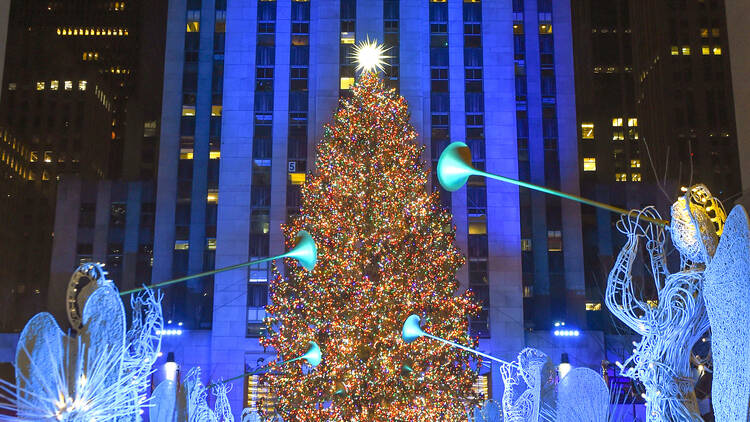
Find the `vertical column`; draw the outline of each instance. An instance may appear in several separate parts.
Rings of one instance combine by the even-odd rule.
[[[310,57],[309,78],[308,149],[308,157],[311,164],[307,167],[311,169],[314,165],[315,149],[318,141],[322,136],[324,124],[330,122],[334,111],[337,105],[339,88],[339,48],[331,48],[339,45],[341,31],[339,2],[333,1],[311,1]]]
[[[463,0],[448,0],[448,68],[449,118],[449,142],[457,141],[466,142],[464,72],[464,37]],[[451,210],[453,214],[453,220],[456,226],[456,242],[459,248],[468,257],[468,252],[467,191],[465,187],[451,195]],[[468,262],[457,272],[457,277],[463,288],[468,288],[468,270],[469,266]],[[431,153],[435,160],[443,153],[441,147]]]
[[[400,94],[407,100],[411,116],[411,121],[419,135],[419,139],[426,147],[425,160],[430,161],[430,121],[429,94],[430,90],[429,47],[429,20],[424,19],[429,13],[427,0],[421,1],[412,1],[402,0],[399,5],[400,19],[399,29],[400,33],[400,55],[409,59],[401,60],[399,68]]]
[[[573,194],[580,194],[575,102],[575,92],[571,19],[571,10],[569,1],[555,1],[553,9],[553,26],[555,33],[554,37],[557,108],[558,142],[560,169],[561,190]],[[574,201],[563,201],[561,204],[563,221],[562,228],[564,263],[568,307],[567,314],[568,319],[582,327],[585,322],[585,287],[583,263],[582,228],[580,204]]]
[[[108,233],[110,216],[111,199],[111,181],[107,180],[96,183],[91,183],[89,186],[96,188],[96,208],[94,232],[93,245],[93,258],[94,262],[106,263]]]
[[[255,61],[256,57],[257,1],[229,0],[227,6],[227,25],[224,72],[224,87],[219,192],[220,200],[218,205],[216,267],[222,267],[248,261],[249,255],[250,209],[254,107]],[[245,339],[247,300],[247,268],[216,274],[214,284],[214,303],[211,348],[211,367],[209,372],[212,379],[220,377],[228,378],[244,372],[244,350],[252,343],[257,345],[257,339]],[[233,409],[242,409],[243,388],[234,388],[228,396]]]
[[[186,0],[169,0],[166,36],[164,77],[163,88],[158,174],[157,181],[158,185],[154,235],[154,264],[152,272],[152,281],[157,282],[169,279],[172,274],[173,251],[175,240],[175,204],[177,196],[177,171],[179,150],[180,112],[182,101],[182,88],[186,18]]]
[[[211,113],[212,97],[211,86],[212,82],[213,60],[215,4],[214,0],[201,0],[200,39],[198,57],[198,74],[197,93],[195,107],[195,127],[192,164],[193,168],[190,210],[190,219],[188,261],[188,274],[197,273],[203,271],[203,258],[206,247],[205,222],[206,218],[207,181],[209,157],[209,129]],[[191,292],[199,292],[204,279],[198,279],[188,282]]]
[[[121,290],[130,289],[145,282],[145,280],[137,280],[135,276],[138,251],[140,229],[140,218],[142,199],[142,183],[138,182],[131,182],[126,184],[127,192],[126,217],[123,247],[123,259],[122,268],[123,279],[119,281],[119,286]]]
[[[487,183],[487,225],[493,229],[488,232],[488,267],[490,282],[490,321],[491,347],[493,355],[511,360],[524,346],[521,270],[518,187],[504,183]],[[485,108],[486,167],[488,172],[516,178],[518,173],[516,135],[513,63],[507,59],[513,55],[512,10],[510,2],[482,2],[483,27],[490,29],[484,32],[483,49]],[[500,397],[503,383],[497,382],[492,385],[494,397]]]
[[[274,80],[273,90],[274,97],[272,137],[273,141],[271,167],[271,197],[269,249],[270,256],[280,254],[284,249],[284,239],[280,228],[286,219],[287,156],[287,148],[289,113],[290,56],[291,10],[291,0],[278,0],[276,14],[276,30]]]

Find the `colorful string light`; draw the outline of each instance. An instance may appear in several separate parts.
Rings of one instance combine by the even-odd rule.
[[[278,274],[270,283],[271,304],[267,308],[267,334],[260,342],[278,353],[277,363],[296,356],[308,341],[317,341],[325,357],[316,370],[305,374],[301,365],[274,366],[264,377],[276,399],[275,411],[288,421],[403,421],[466,420],[466,407],[480,402],[472,388],[476,377],[469,353],[427,340],[418,340],[408,346],[400,337],[401,326],[407,315],[419,314],[428,330],[444,338],[473,346],[477,342],[468,335],[468,317],[480,311],[471,291],[459,295],[455,274],[465,261],[455,245],[455,230],[450,213],[441,207],[437,193],[426,193],[428,174],[422,159],[423,148],[415,142],[417,134],[410,124],[406,99],[386,88],[373,72],[364,73],[352,89],[352,99],[343,99],[331,125],[326,126],[318,150],[315,174],[308,174],[302,193],[301,215],[283,227],[288,244],[299,230],[308,230],[318,246],[318,265],[309,273],[291,261],[285,278]]]

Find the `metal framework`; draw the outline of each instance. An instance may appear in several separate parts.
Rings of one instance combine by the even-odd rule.
[[[659,214],[653,207],[631,212],[619,220],[618,229],[627,236],[627,241],[620,252],[609,276],[605,299],[608,308],[614,315],[642,337],[641,342],[634,342],[634,354],[619,366],[623,375],[642,381],[646,389],[647,417],[651,422],[662,421],[701,421],[694,392],[694,381],[691,376],[690,359],[692,347],[710,327],[703,296],[704,268],[697,255],[699,239],[710,245],[713,237],[705,230],[697,231],[690,216],[697,208],[688,206],[688,199],[682,198],[672,206],[671,234],[673,243],[681,255],[681,271],[670,273],[665,252],[666,233],[663,227],[652,223],[644,223],[644,216],[650,220],[659,219]],[[633,281],[632,268],[640,251],[639,244],[643,239],[650,262],[650,268],[659,300],[648,302],[637,296]],[[710,219],[699,217],[701,221],[710,223]]]
[[[68,297],[68,316],[74,327],[74,333],[67,335],[60,329],[52,315],[48,313],[36,314],[27,324],[20,336],[16,352],[15,385],[0,380],[0,398],[10,404],[0,404],[0,408],[16,413],[18,418],[0,416],[0,419],[23,420],[88,421],[138,421],[141,406],[146,402],[145,389],[148,385],[152,365],[159,351],[161,338],[157,331],[162,327],[161,297],[148,290],[133,299],[134,309],[132,328],[127,332],[124,306],[113,283],[106,279],[106,273],[99,264],[86,263],[80,266],[73,275]],[[85,295],[75,294],[82,286]]]

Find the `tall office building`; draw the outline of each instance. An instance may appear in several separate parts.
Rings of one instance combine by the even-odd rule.
[[[664,218],[669,218],[668,207],[680,193],[680,188],[691,183],[705,183],[714,194],[731,205],[740,192],[737,145],[732,104],[723,1],[688,1],[642,2],[631,0],[596,1],[576,0],[572,2],[581,188],[583,196],[628,209],[656,205]],[[586,305],[589,326],[609,330],[611,321],[602,305],[607,275],[625,238],[614,228],[619,216],[585,206],[583,212],[585,274],[588,299]],[[644,295],[649,298],[656,294],[651,283],[644,283]]]
[[[651,149],[657,171],[668,178],[667,194],[677,196],[681,187],[696,183],[703,183],[718,197],[729,204],[739,196],[741,189],[737,139],[732,91],[724,0],[675,0],[653,3],[640,0],[631,0],[631,11],[633,34],[634,71],[637,78],[635,93],[642,137]]]
[[[313,166],[316,140],[357,77],[349,55],[354,44],[368,38],[389,44],[390,65],[382,77],[408,101],[413,124],[426,148],[425,161],[434,168],[441,151],[451,141],[465,141],[471,148],[475,165],[488,171],[578,193],[578,174],[570,10],[569,3],[546,0],[501,2],[375,0],[307,1],[173,0],[169,2],[156,209],[153,282],[282,253],[284,247],[280,226],[299,209],[299,189]],[[582,323],[584,290],[579,205],[502,184],[472,178],[467,187],[451,194],[441,191],[442,202],[453,211],[458,243],[469,260],[458,276],[464,288],[473,288],[483,303],[482,315],[471,322],[472,332],[480,338],[479,349],[504,358],[513,358],[524,345],[524,328],[548,329],[554,320]],[[165,318],[187,330],[182,339],[165,341],[165,348],[174,347],[178,360],[202,365],[211,378],[235,376],[273,355],[258,344],[268,293],[269,265],[264,264],[173,287],[166,291]],[[232,407],[253,406],[264,393],[254,377],[249,377],[244,388],[230,392]],[[503,383],[483,377],[496,399]]]
[[[634,70],[632,49],[633,39],[629,0],[617,0],[605,2],[587,0],[576,0],[572,2],[578,144],[579,148],[579,169],[582,196],[627,209],[641,208],[654,202],[654,185],[636,111]],[[611,321],[604,304],[607,276],[624,239],[614,227],[620,216],[607,211],[583,206],[582,217],[586,290],[587,301],[585,307],[589,328],[608,329]]]

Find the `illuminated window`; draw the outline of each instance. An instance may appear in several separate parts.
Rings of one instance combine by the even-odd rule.
[[[488,375],[478,375],[476,380],[473,386],[473,390],[477,396],[483,400],[487,400],[490,398],[489,393],[489,388]]]
[[[640,173],[632,173],[631,177],[631,181],[636,182],[641,182],[642,178]]]
[[[43,82],[37,82],[36,85],[36,90],[39,91],[44,90],[46,85],[45,82],[41,81]]]
[[[176,240],[175,243],[174,249],[177,250],[188,250],[189,248],[189,241],[185,240]]]
[[[640,159],[634,159],[630,160],[630,167],[633,168],[640,168],[641,166],[641,164]]]
[[[345,90],[345,89],[349,89],[354,83],[354,78],[352,77],[341,77],[340,80],[340,89]]]
[[[690,55],[690,47],[688,46],[683,46],[681,50],[683,56],[684,55]]]
[[[207,250],[216,250],[216,238],[207,238],[206,240],[207,242],[207,246],[206,244]]]
[[[300,185],[304,183],[306,178],[306,177],[305,173],[289,173],[290,183],[293,185]]]
[[[523,286],[523,297],[525,298],[529,298],[533,297],[533,286]]]
[[[211,116],[221,116],[222,114],[222,105],[212,105],[211,112]]]
[[[679,55],[679,50],[677,46],[671,46],[671,55]]]
[[[29,161],[32,162],[37,162],[39,154],[38,151],[31,151],[30,153],[30,157]]]
[[[622,127],[623,125],[623,118],[621,117],[617,118],[613,118],[612,121],[612,126],[615,127]]]
[[[648,306],[652,307],[650,308],[654,308],[658,307],[658,300],[647,300],[646,302]]]
[[[701,48],[701,54],[704,55],[710,55],[710,47],[705,45],[704,44]]]
[[[191,160],[193,159],[193,149],[191,148],[181,148],[180,153],[180,159],[184,159]]]
[[[613,141],[624,140],[624,132],[621,130],[616,130],[614,131],[613,132],[612,139]]]
[[[220,151],[210,151],[209,156],[210,159],[220,159]]]
[[[200,25],[199,21],[188,21],[187,23],[186,32],[199,32]]]
[[[562,251],[562,238],[561,231],[558,230],[554,231],[548,231],[548,251]]]
[[[341,36],[340,40],[341,44],[354,44],[355,40],[355,33],[353,32],[341,32]]]
[[[245,377],[247,384],[247,396],[245,402],[245,407],[252,411],[256,411],[263,410],[269,413],[273,411],[275,401],[269,390],[268,383],[261,383],[258,375],[253,375]],[[254,365],[257,363],[253,362],[251,363]]]
[[[78,89],[81,91],[85,91],[87,87],[87,82],[88,81],[82,80],[78,82]]]
[[[585,157],[587,158],[583,158],[583,171],[589,172],[596,171],[596,159],[592,157]]]
[[[52,158],[53,152],[51,151],[45,151],[44,154],[44,162],[46,163],[50,163],[54,160]]]
[[[46,170],[45,169],[42,173],[42,180],[44,181],[48,181],[50,180],[50,176],[48,171]]]
[[[469,226],[469,235],[482,235],[487,234],[487,225],[485,215],[480,217],[470,217],[468,222]]]
[[[539,27],[539,33],[542,34],[552,34],[552,25],[548,23],[544,23],[546,24],[540,24]]]
[[[629,118],[628,121],[628,127],[636,127],[638,126],[638,122],[637,118]]]
[[[582,132],[582,138],[585,139],[594,139],[594,124],[592,123],[583,123],[581,124]]]
[[[183,105],[182,112],[182,116],[195,116],[195,106],[189,106]]]
[[[207,194],[207,203],[212,204],[217,204],[218,202],[218,190],[214,189],[209,189],[208,193]]]
[[[585,310],[588,311],[601,311],[603,305],[599,302],[591,303],[593,302],[587,302],[585,305]]]
[[[68,91],[72,90],[73,86],[73,85],[72,81],[64,81],[64,88],[67,92]]]
[[[718,28],[713,28],[712,27],[711,32],[712,37],[718,38],[720,35],[720,29]]]
[[[17,87],[17,84],[15,83],[9,83],[8,86],[8,90],[11,91],[15,91]]]
[[[708,28],[700,28],[700,36],[703,38],[707,38],[709,33],[708,30]]]
[[[618,182],[626,182],[627,180],[627,173],[615,173],[615,181]]]
[[[524,34],[524,28],[523,23],[519,22],[515,22],[513,25],[513,33],[519,35]]]
[[[713,49],[713,54],[716,55],[720,55],[722,54],[722,50],[720,46],[715,46]]]
[[[532,250],[532,242],[530,238],[522,238],[521,241],[521,250],[523,251],[527,251],[527,252]]]
[[[55,91],[58,90],[59,86],[59,81],[55,80],[51,80],[53,81],[50,81],[50,89]]]

